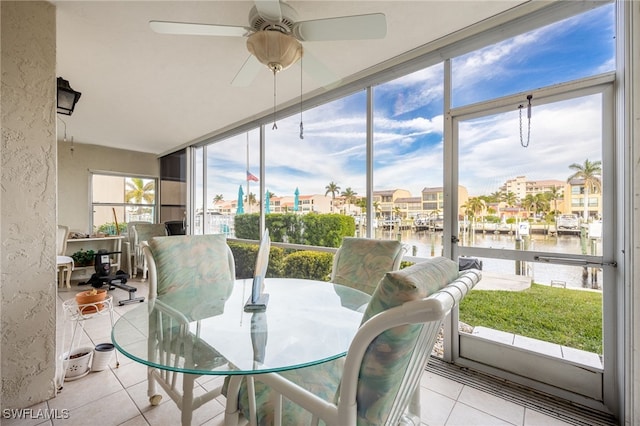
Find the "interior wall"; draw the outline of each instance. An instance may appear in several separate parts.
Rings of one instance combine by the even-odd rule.
[[[68,226],[70,230],[85,233],[92,233],[90,226],[90,217],[89,180],[91,171],[112,172],[153,177],[159,177],[159,161],[156,155],[147,153],[109,148],[95,145],[58,141],[58,223]],[[72,134],[72,122],[67,119],[67,135]],[[82,99],[76,104],[76,109],[82,108]]]
[[[0,1],[1,33],[1,84],[0,95],[2,142],[0,153],[2,163],[0,175],[1,243],[0,277],[1,331],[2,408],[23,408],[51,398],[55,395],[56,319],[56,143],[56,109],[55,105],[56,69],[56,32],[55,7],[48,2]]]

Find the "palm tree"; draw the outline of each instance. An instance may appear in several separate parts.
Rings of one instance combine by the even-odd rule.
[[[218,194],[214,196],[213,203],[214,205],[224,200],[224,198],[223,194]]]
[[[378,201],[374,201],[373,204],[373,209],[375,213],[375,216],[376,218],[379,217],[380,209],[380,202]]]
[[[155,186],[153,180],[148,180],[145,184],[145,180],[140,178],[128,178],[125,183],[126,190],[125,195],[125,202],[129,203],[132,202],[136,204],[152,204],[155,200]]]
[[[490,202],[491,203],[497,203],[503,200],[503,192],[499,191],[497,191],[492,193],[488,196],[486,196],[486,201]]]
[[[363,198],[358,199],[355,205],[361,208],[361,213],[366,215],[368,202],[366,197],[361,197]]]
[[[340,189],[340,188],[335,182],[331,181],[325,188],[326,189],[325,196],[331,193],[332,195],[331,207],[331,211],[333,212],[334,202],[336,193],[339,193]]]
[[[525,198],[522,203],[527,212],[531,212],[535,215],[540,212],[544,212],[548,210],[549,204],[548,198],[545,194],[539,193],[534,195],[529,193]]]
[[[513,191],[509,191],[507,192],[503,192],[500,194],[501,198],[500,200],[506,203],[508,207],[513,207],[518,202],[518,198],[515,193],[511,192]]]
[[[125,203],[144,204],[153,204],[155,201],[155,184],[154,180],[147,180],[139,178],[129,178],[125,180]],[[136,209],[138,214],[144,213],[139,205]]]
[[[249,212],[251,212],[251,206],[255,204],[257,204],[257,199],[255,194],[254,193],[250,193],[246,195],[244,200],[249,206]]]
[[[557,214],[558,210],[557,205],[557,201],[564,198],[563,193],[561,190],[562,188],[554,185],[549,191],[545,192],[548,201],[554,203],[554,218]]]
[[[467,215],[473,217],[475,220],[477,213],[483,213],[485,207],[485,201],[478,197],[472,197],[467,200],[467,203],[463,204],[462,207]]]
[[[584,190],[583,192],[584,196],[584,205],[583,218],[586,222],[589,216],[588,207],[588,202],[590,193],[598,193],[601,189],[601,183],[602,165],[600,160],[592,162],[587,158],[583,164],[574,163],[568,166],[575,172],[566,180],[569,182],[575,179],[579,179],[583,180]]]
[[[355,201],[357,193],[352,190],[352,188],[348,187],[341,194],[341,196],[345,197],[345,201],[348,205],[348,210],[350,213],[350,205]]]

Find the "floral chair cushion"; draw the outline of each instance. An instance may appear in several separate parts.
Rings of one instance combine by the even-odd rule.
[[[139,223],[134,226],[134,230],[137,244],[145,241],[150,242],[152,238],[162,236],[167,236],[166,226],[163,224]]]
[[[334,259],[331,282],[358,289],[370,295],[374,292],[377,284],[386,272],[398,269],[402,255],[402,244],[395,240],[379,240],[364,238],[345,237]]]
[[[148,244],[156,264],[157,278],[157,295],[163,295],[188,288],[196,293],[208,293],[211,288],[204,288],[199,291],[198,287],[214,287],[218,290],[224,288],[230,291],[233,284],[235,272],[233,266],[232,255],[226,241],[226,236],[222,234],[196,235],[155,237]]]
[[[357,395],[358,415],[358,424],[384,424],[402,380],[422,325],[407,325],[388,330],[377,337],[369,346],[364,356],[360,370]],[[436,257],[401,270],[387,273],[376,289],[365,311],[363,323],[378,313],[410,301],[425,298],[441,289],[458,277],[458,264],[444,257]]]

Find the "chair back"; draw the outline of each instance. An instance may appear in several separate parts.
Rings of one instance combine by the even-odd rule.
[[[439,256],[398,271],[388,272],[378,285],[365,312],[362,324],[349,349],[345,362],[339,393],[338,414],[344,416],[345,424],[355,424],[356,420],[368,424],[397,424],[410,402],[432,350],[443,319],[479,280],[479,271],[471,270],[459,275],[457,263]],[[348,408],[350,404],[357,405],[357,411]]]
[[[481,279],[480,270],[459,271],[457,263],[439,256],[401,270],[386,273],[374,292],[365,312],[362,323],[351,343],[345,358],[302,369],[277,373],[260,374],[254,378],[262,384],[255,386],[258,419],[259,423],[273,423],[272,419],[281,419],[283,424],[307,424],[320,419],[327,424],[346,425],[399,425],[401,420],[413,421],[416,397],[420,379],[431,353],[444,318]],[[240,388],[239,406],[246,418],[253,418],[248,403],[248,394]]]
[[[365,238],[345,237],[334,258],[330,282],[358,289],[371,295],[386,272],[398,269],[404,253],[402,244],[396,240],[380,240]]]
[[[68,233],[69,235],[69,227],[62,225],[57,225],[57,255],[60,256],[64,256],[66,252]]]
[[[149,300],[154,299],[158,296],[190,287],[215,286],[227,287],[230,292],[235,279],[235,266],[233,254],[226,241],[226,236],[222,234],[212,235],[194,235],[155,237],[145,244],[144,251],[149,271]]]
[[[128,242],[133,248],[137,243],[136,238],[135,227],[139,225],[142,225],[151,224],[150,222],[142,221],[132,221],[127,223],[127,230],[126,241],[124,242]]]
[[[140,223],[133,227],[134,232],[134,236],[136,244],[139,244],[145,241],[149,242],[152,238],[162,236],[167,236],[168,234],[166,228],[164,224]]]

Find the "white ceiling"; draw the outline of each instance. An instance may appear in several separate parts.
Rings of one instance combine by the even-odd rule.
[[[251,117],[265,114],[273,108],[273,76],[266,66],[249,87],[233,87],[230,83],[248,56],[244,38],[162,35],[151,31],[148,21],[159,20],[248,26],[248,17],[253,1],[53,1],[57,8],[57,75],[68,80],[72,88],[83,93],[72,116],[58,115],[66,124],[67,141],[73,137],[74,143],[86,143],[158,154],[166,152]],[[386,14],[387,36],[384,40],[307,42],[302,45],[338,77],[343,79],[517,5],[521,0],[487,1],[319,1],[304,0],[287,2],[298,12],[298,21],[379,12]],[[297,64],[277,75],[278,104],[300,98],[300,69]],[[316,92],[323,89],[307,75],[303,73],[303,93]],[[58,125],[58,140],[64,139],[64,126]]]

